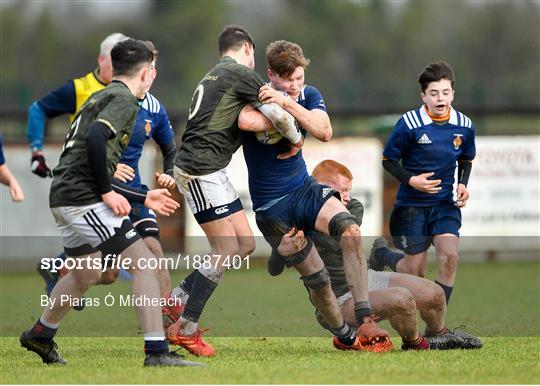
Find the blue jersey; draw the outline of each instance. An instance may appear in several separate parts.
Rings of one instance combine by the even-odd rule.
[[[3,151],[3,138],[1,134],[0,135],[0,166],[4,165],[5,163],[5,159]]]
[[[248,170],[249,180],[249,189],[254,211],[274,201],[303,186],[309,176],[301,150],[295,156],[285,160],[278,160],[277,155],[289,150],[290,142],[285,138],[273,145],[261,144],[257,139],[255,133],[242,131],[243,151]],[[297,99],[298,103],[308,110],[319,109],[326,111],[325,103],[319,91],[314,86],[305,86]],[[301,128],[302,134],[306,136],[306,131]]]
[[[408,185],[401,184],[398,192],[396,205],[407,206],[429,206],[453,199],[453,188],[455,171],[458,160],[473,160],[475,156],[475,140],[474,127],[470,119],[462,113],[451,108],[450,115],[448,122],[441,125],[432,121],[423,106],[419,109],[409,111],[398,121],[384,148],[383,154],[386,159],[398,161],[402,159],[402,165],[404,169],[416,175],[429,172],[434,172],[432,179],[441,179],[441,190],[435,194],[424,193]]]
[[[159,145],[166,145],[172,143],[174,138],[174,133],[164,106],[151,94],[147,93],[138,112],[135,125],[127,147],[123,153],[120,163],[126,164],[135,170],[135,176],[132,181],[126,182],[129,186],[141,188],[141,183],[138,166],[145,142],[151,138]]]

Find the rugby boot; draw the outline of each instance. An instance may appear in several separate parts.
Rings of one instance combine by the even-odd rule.
[[[170,352],[163,354],[146,354],[144,362],[144,366],[198,366],[206,366],[206,364],[184,360],[182,357],[175,352]]]
[[[440,350],[459,349],[465,346],[464,340],[459,336],[455,334],[447,328],[445,326],[442,332],[438,333],[433,333],[426,330],[424,336],[430,345],[430,349],[435,350]]]
[[[210,357],[216,354],[213,346],[205,342],[202,338],[202,334],[209,329],[200,330],[198,327],[192,335],[183,335],[181,327],[181,321],[179,320],[167,328],[167,338],[170,343],[184,348],[193,355],[203,357]]]
[[[421,335],[420,335],[416,342],[413,342],[403,341],[401,348],[405,351],[408,350],[429,350],[430,348],[429,342]]]
[[[385,267],[384,263],[377,257],[377,250],[381,248],[388,247],[388,241],[382,237],[377,237],[374,242],[371,249],[368,260],[369,269],[376,271],[383,271]]]
[[[22,332],[19,339],[21,346],[25,348],[29,351],[33,351],[42,358],[43,363],[50,364],[55,364],[64,365],[68,362],[61,357],[57,350],[57,345],[54,340],[50,339],[35,337],[30,337],[29,333],[30,329]]]
[[[176,304],[176,302],[171,301],[169,306],[169,300],[179,300],[179,298],[174,299],[171,295],[171,291],[163,298],[167,299],[167,305],[162,307],[163,323],[165,330],[166,330],[173,324],[177,322],[179,318],[182,314],[185,308],[185,304],[182,303]]]

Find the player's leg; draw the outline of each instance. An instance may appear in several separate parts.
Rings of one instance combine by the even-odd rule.
[[[436,283],[442,287],[445,293],[446,299],[446,303],[448,304],[455,282],[458,258],[459,230],[461,226],[461,213],[460,209],[454,206],[452,202],[442,202],[434,208],[431,214],[430,234],[434,235],[433,240],[438,262],[438,274]]]
[[[331,197],[325,201],[317,215],[315,223],[316,230],[329,235],[339,242],[342,250],[345,276],[354,300],[354,306],[359,335],[362,342],[366,347],[372,346],[374,351],[385,351],[392,348],[392,344],[386,331],[377,326],[371,317],[373,313],[369,299],[368,288],[367,265],[361,244],[360,228],[357,224],[355,219],[337,198]]]
[[[245,226],[249,229],[238,194],[228,179],[224,169],[204,176],[191,176],[175,166],[175,177],[179,190],[184,196],[197,221],[205,233],[210,244],[211,248],[209,263],[189,274],[190,288],[181,285],[174,288],[173,295],[187,300],[182,315],[176,323],[169,327],[167,334],[170,342],[183,346],[194,355],[205,356],[212,356],[215,352],[214,348],[203,341],[198,326],[198,321],[207,302],[221,281],[227,268],[227,262],[242,254],[251,252],[254,241],[240,243],[241,238],[253,239],[251,231],[246,235],[237,233],[237,229],[245,232]]]
[[[445,302],[444,293],[440,287],[430,280],[407,274],[397,273],[390,273],[388,285],[390,288],[397,287],[402,287],[408,289],[414,298],[421,317],[426,324],[426,330],[434,332],[438,332],[444,329],[445,325],[446,306]]]
[[[444,291],[447,304],[449,300],[455,283],[456,273],[458,261],[458,249],[459,239],[456,235],[450,234],[443,234],[439,235],[434,235],[434,242],[438,265],[438,273],[436,283],[441,286]]]

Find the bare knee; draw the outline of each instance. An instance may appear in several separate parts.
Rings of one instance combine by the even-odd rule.
[[[396,312],[403,313],[414,313],[416,310],[416,303],[414,298],[412,294],[408,289],[400,287],[396,287],[398,288],[394,288],[392,294],[393,306]]]
[[[254,251],[256,247],[255,241],[253,237],[240,237],[239,240],[239,254],[242,258],[249,255],[254,252]]]
[[[457,267],[458,257],[457,252],[445,252],[441,253],[438,260],[439,260],[439,267],[445,272],[449,273],[453,273],[456,271]]]
[[[342,233],[341,238],[341,243],[342,247],[354,248],[354,247],[359,240],[361,234],[360,232],[360,228],[357,224],[353,224],[346,228],[344,232]]]
[[[93,270],[89,271],[79,272],[79,274],[75,274],[74,277],[76,283],[80,290],[84,292],[94,285],[98,282],[101,276],[101,270]]]
[[[96,284],[107,285],[111,284],[115,282],[119,274],[119,269],[109,269],[104,272],[101,275],[99,279]]]

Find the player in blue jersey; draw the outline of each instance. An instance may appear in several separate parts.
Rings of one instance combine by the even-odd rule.
[[[100,69],[80,78],[70,81],[32,105],[29,112],[28,135],[33,152],[32,171],[42,177],[50,175],[48,166],[42,153],[43,141],[43,123],[39,124],[37,109],[42,109],[46,117],[53,117],[66,112],[70,113],[77,109],[91,93],[102,89],[110,82],[112,75],[110,52],[113,46],[118,42],[126,39],[125,35],[117,33],[109,36],[102,42],[98,61]],[[150,93],[146,93],[139,110],[129,143],[123,154],[114,177],[128,186],[143,192],[148,191],[148,187],[142,184],[139,174],[138,165],[145,141],[151,138],[159,145],[163,156],[163,173],[156,176],[158,184],[164,188],[173,189],[175,185],[172,175],[173,169],[173,160],[176,150],[174,142],[174,133],[164,106]],[[163,257],[163,252],[159,242],[159,230],[154,212],[135,200],[129,200],[132,209],[129,216],[132,223],[151,251],[159,258]],[[38,265],[38,271],[45,280],[47,293],[50,293],[61,275],[68,273],[62,270],[60,274],[42,269]],[[170,280],[167,268],[159,269],[161,295],[168,296],[170,289]],[[119,270],[106,270],[98,284],[111,284],[116,278]],[[159,53],[151,42],[147,42],[154,55],[152,65],[152,83],[157,75],[156,62]],[[56,258],[65,259],[66,255],[62,253]]]
[[[408,273],[423,277],[426,271],[427,251],[432,243],[435,247],[438,263],[438,274],[436,282],[443,288],[448,303],[455,281],[458,257],[459,230],[461,226],[461,207],[465,206],[469,197],[467,186],[475,153],[475,140],[474,127],[470,118],[451,107],[454,96],[454,72],[446,62],[435,62],[426,66],[419,77],[423,105],[418,109],[407,112],[397,123],[383,150],[383,167],[401,182],[395,205],[390,218],[390,231],[396,246],[406,254],[391,251],[383,241],[375,244],[370,257],[370,266],[375,270],[383,270],[385,265],[397,272]],[[457,179],[456,202],[453,196],[456,166],[458,173]]]
[[[24,200],[24,195],[23,191],[15,177],[12,174],[5,162],[5,159],[3,151],[3,138],[0,133],[0,182],[4,185],[8,186],[11,197],[13,202],[20,202]]]
[[[355,219],[336,196],[337,191],[316,182],[308,173],[301,151],[283,140],[273,144],[262,144],[254,133],[243,132],[243,150],[249,173],[249,187],[258,226],[267,241],[284,264],[296,267],[309,291],[311,300],[328,324],[334,336],[334,347],[344,350],[361,350],[386,351],[392,347],[386,331],[377,326],[371,317],[372,313],[367,291],[367,269],[361,246],[360,231]],[[295,117],[304,136],[308,133],[322,141],[328,141],[332,135],[332,128],[322,96],[316,88],[304,84],[305,69],[309,63],[298,44],[285,41],[275,41],[267,47],[268,74],[271,84],[261,87],[259,97],[264,103],[276,103]],[[331,289],[329,274],[312,242],[308,238],[305,245],[300,245],[297,253],[291,256],[279,256],[277,249],[281,239],[293,227],[307,232],[315,230],[331,236],[339,242],[344,254],[344,268],[354,301],[355,314],[358,327],[358,333],[346,324],[341,314],[334,294]],[[262,115],[248,107],[241,114],[239,120],[241,129],[246,130],[263,127],[268,129],[272,127]]]

